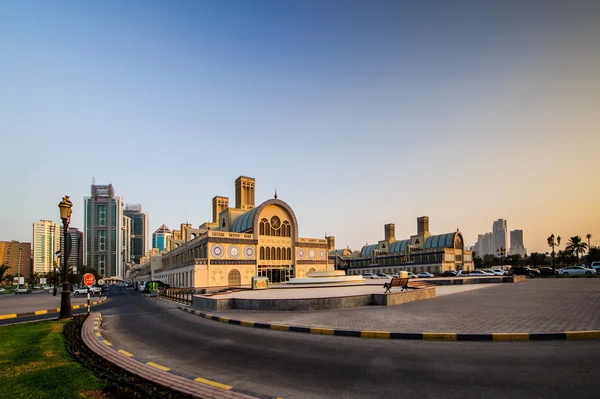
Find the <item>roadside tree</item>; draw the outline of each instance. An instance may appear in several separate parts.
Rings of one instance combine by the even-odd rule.
[[[579,263],[579,255],[585,253],[588,247],[587,243],[583,242],[581,236],[574,236],[569,239],[569,241],[565,248],[566,250],[570,251],[576,255],[576,259],[578,265]]]

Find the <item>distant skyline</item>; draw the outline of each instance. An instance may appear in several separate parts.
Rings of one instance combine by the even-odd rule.
[[[600,242],[600,161],[600,1],[407,2],[397,1],[251,1],[130,1],[8,1],[0,3],[0,130],[2,149],[0,240],[32,241],[34,221],[45,220],[60,222],[57,205],[65,194],[75,203],[71,226],[83,230],[84,197],[89,195],[93,177],[97,184],[111,184],[126,203],[141,204],[148,214],[151,233],[164,223],[173,230],[186,220],[196,226],[211,219],[211,198],[217,194],[234,198],[234,179],[241,174],[256,178],[256,201],[272,199],[274,191],[296,211],[302,237],[336,236],[337,246],[358,249],[383,239],[385,223],[395,223],[398,240],[416,233],[416,217],[429,216],[433,235],[461,229],[469,246],[499,218],[508,220],[508,230],[523,229],[528,252],[548,252],[546,237],[553,233],[564,238],[592,233],[592,244]]]

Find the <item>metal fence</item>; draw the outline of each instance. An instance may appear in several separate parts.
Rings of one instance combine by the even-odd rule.
[[[167,288],[158,290],[159,297],[165,298],[174,301],[182,303],[191,305],[195,291],[193,288]]]

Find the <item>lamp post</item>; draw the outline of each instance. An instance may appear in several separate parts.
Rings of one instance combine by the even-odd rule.
[[[72,317],[71,299],[71,295],[68,278],[67,262],[69,255],[67,241],[68,228],[70,221],[73,205],[68,196],[65,196],[62,201],[58,204],[60,211],[60,216],[63,223],[64,243],[64,253],[61,254],[64,275],[63,280],[63,288],[61,296],[60,318],[68,318]]]
[[[548,245],[552,248],[551,257],[553,273],[553,275],[556,275],[555,266],[555,246],[559,246],[560,245],[561,237],[557,235],[556,240],[554,234],[550,234],[552,235],[547,238]]]
[[[502,247],[498,249],[497,250],[498,255],[501,259],[501,267],[503,270],[504,265],[503,263],[506,250]]]
[[[53,296],[56,296],[57,294],[57,286],[58,280],[56,272],[56,260],[54,260],[53,263],[53,275],[54,279],[53,290]]]

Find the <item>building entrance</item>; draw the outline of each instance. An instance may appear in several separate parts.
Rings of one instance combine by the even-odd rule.
[[[283,283],[288,281],[292,276],[292,267],[289,265],[259,265],[258,275],[262,277],[268,277],[270,283]]]

